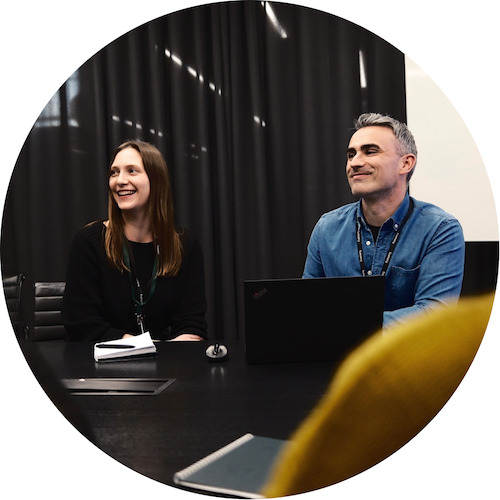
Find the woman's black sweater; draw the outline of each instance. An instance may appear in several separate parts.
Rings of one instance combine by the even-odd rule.
[[[130,275],[127,271],[121,272],[110,265],[106,257],[104,246],[105,225],[100,221],[83,228],[75,235],[69,256],[65,290],[62,309],[62,318],[67,334],[68,340],[82,340],[99,341],[121,338],[126,333],[138,334],[139,330],[135,313]],[[150,332],[153,338],[162,339],[174,338],[183,333],[193,333],[207,339],[207,325],[204,317],[206,310],[203,259],[201,245],[194,235],[185,229],[181,236],[183,248],[183,259],[179,273],[174,277],[157,277],[155,292],[145,307],[145,329]],[[131,243],[137,275],[143,288],[146,289],[151,276],[155,258],[154,243]]]

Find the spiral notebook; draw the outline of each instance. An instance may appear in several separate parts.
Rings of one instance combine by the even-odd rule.
[[[278,439],[246,434],[238,439],[174,475],[174,483],[195,489],[232,495],[247,498],[264,498],[260,493],[265,485],[277,457],[287,441]]]

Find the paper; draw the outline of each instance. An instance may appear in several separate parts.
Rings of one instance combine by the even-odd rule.
[[[141,356],[149,354],[154,354],[158,351],[152,340],[149,332],[144,332],[144,333],[136,336],[96,343],[94,346],[94,359],[97,361],[107,361],[115,359],[122,359],[128,357],[132,357]]]

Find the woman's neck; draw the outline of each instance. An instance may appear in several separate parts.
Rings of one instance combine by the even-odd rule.
[[[148,217],[126,217],[124,214],[124,235],[129,241],[141,243],[148,243],[153,241],[153,238]]]

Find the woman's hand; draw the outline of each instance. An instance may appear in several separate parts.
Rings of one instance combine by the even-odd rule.
[[[187,334],[182,334],[170,340],[173,341],[200,341],[204,340],[203,338],[195,334],[185,333]]]
[[[187,334],[182,334],[170,340],[173,341],[200,341],[204,340],[203,338],[195,334],[185,333]],[[127,333],[123,335],[122,339],[133,337],[135,336]]]

